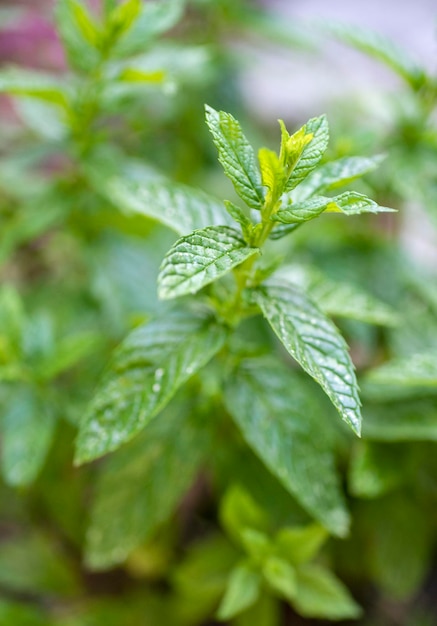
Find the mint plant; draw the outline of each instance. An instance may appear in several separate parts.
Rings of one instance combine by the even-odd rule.
[[[333,447],[317,414],[323,410],[294,368],[286,367],[282,359],[263,356],[263,344],[241,344],[238,334],[240,324],[262,314],[288,353],[322,387],[344,421],[359,435],[361,426],[360,402],[354,369],[346,344],[336,327],[287,272],[287,267],[269,259],[271,240],[278,239],[324,213],[356,214],[388,211],[363,194],[349,191],[333,196],[320,195],[349,182],[377,165],[380,159],[345,159],[316,169],[328,145],[328,124],[325,116],[313,119],[291,136],[281,121],[281,142],[279,154],[262,147],[257,158],[238,121],[229,114],[206,107],[206,117],[222,165],[246,209],[228,200],[220,210],[212,198],[205,207],[215,206],[216,224],[200,227],[179,238],[163,259],[158,277],[158,293],[165,301],[186,296],[180,305],[134,330],[116,351],[86,416],[82,420],[77,444],[76,463],[85,463],[115,450],[145,429],[102,473],[88,538],[90,563],[98,567],[120,562],[179,501],[214,441],[214,431],[232,417],[247,444],[299,504],[334,535],[343,536],[348,532],[349,518],[334,465]],[[347,594],[331,574],[309,568],[301,592],[293,591],[292,565],[274,560],[267,563],[267,580],[304,615],[332,617],[356,616],[358,609]],[[226,620],[258,601],[262,579],[253,564],[232,573],[219,616]],[[173,228],[183,233],[187,222],[194,225],[202,220],[196,192],[185,188],[177,190],[180,212],[173,210]],[[338,606],[329,608],[327,596],[338,588]],[[167,214],[158,214],[152,203],[151,216],[167,224]],[[307,585],[315,599],[314,607],[304,601]],[[180,388],[184,400],[171,401]],[[159,456],[149,457],[149,451],[161,449]],[[124,521],[116,528],[120,508]],[[343,313],[351,313],[349,301]],[[149,521],[144,526],[141,510]],[[153,186],[148,190],[153,201]]]

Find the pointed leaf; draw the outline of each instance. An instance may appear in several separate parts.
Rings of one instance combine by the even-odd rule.
[[[233,485],[226,493],[221,503],[220,510],[220,520],[222,525],[230,536],[237,542],[241,542],[242,530],[249,528],[261,531],[268,531],[268,522],[263,511],[246,491],[238,485]]]
[[[265,287],[253,290],[254,301],[258,304],[274,331],[287,350],[310,376],[320,384],[342,417],[359,436],[361,425],[360,400],[358,394],[358,388],[353,365],[349,355],[346,343],[333,323],[300,291],[292,287],[284,281],[271,284]]]
[[[167,299],[196,292],[225,274],[251,256],[259,252],[257,248],[249,248],[236,230],[226,226],[212,226],[201,230],[197,230],[177,241],[164,258],[158,278],[158,291],[160,298]]]
[[[278,549],[278,553],[289,561],[294,565],[299,565],[312,559],[319,551],[321,547],[326,541],[328,537],[327,530],[318,524],[313,524],[303,527],[293,527],[281,529],[276,536],[275,543]]]
[[[366,213],[393,212],[393,209],[386,207],[382,207],[365,195],[355,192],[346,192],[332,198],[321,196],[316,196],[302,203],[292,204],[276,213],[273,217],[274,220],[287,224],[299,223],[313,219],[317,217],[324,212],[339,212],[348,215],[355,215]]]
[[[117,350],[104,380],[81,424],[77,444],[76,463],[89,461],[117,448],[136,434],[168,403],[174,394],[191,376],[205,365],[223,345],[226,335],[225,330],[210,319],[182,312],[141,326],[129,335]]]
[[[183,401],[169,407],[158,419],[153,421],[141,435],[110,457],[99,474],[91,516],[91,523],[87,533],[86,562],[94,569],[108,568],[124,561],[131,551],[141,543],[148,540],[160,524],[166,521],[192,482],[200,464],[207,454],[209,440],[199,417],[188,402]]]
[[[217,612],[217,618],[221,621],[226,621],[232,618],[251,606],[255,603],[260,593],[261,585],[261,576],[247,563],[242,563],[233,570],[230,576],[227,589]]]
[[[395,326],[399,321],[396,311],[386,304],[365,291],[355,284],[333,281],[327,276],[318,271],[315,267],[289,264],[282,267],[275,275],[305,291],[313,302],[325,313],[329,315],[354,319],[368,323],[386,326]]]
[[[100,53],[96,45],[97,41],[93,38],[97,36],[92,20],[84,3],[77,0],[57,0],[55,12],[58,32],[60,36],[70,63],[75,68],[82,71],[87,72],[91,71],[99,61]]]
[[[297,569],[297,591],[294,603],[296,609],[303,617],[337,620],[358,618],[362,613],[360,606],[354,601],[349,592],[340,580],[336,578],[332,572],[319,565],[309,564]]]
[[[270,587],[284,598],[292,602],[294,599],[297,591],[296,576],[296,570],[289,562],[279,557],[272,556],[266,560],[263,569],[263,574]]]
[[[257,166],[255,154],[253,149],[244,135],[238,121],[231,115],[222,111],[218,112],[206,105],[206,120],[219,154],[219,160],[234,186],[236,191],[249,207],[255,209],[260,209],[264,201],[264,192],[260,173]]]
[[[248,444],[289,492],[293,495],[306,510],[334,534],[345,535],[348,529],[348,518],[335,469],[334,457],[329,439],[320,427],[319,416],[320,407],[305,392],[299,378],[294,378],[292,371],[270,360],[258,360],[248,363],[234,374],[225,391],[225,402],[228,410],[240,428]]]
[[[31,72],[16,68],[10,68],[0,72],[0,93],[7,93],[13,95],[29,97],[56,105],[65,109],[68,107],[68,92],[64,84],[50,75],[35,71]]]
[[[328,145],[329,139],[329,128],[326,116],[323,115],[317,118],[313,118],[308,121],[303,128],[305,129],[305,135],[312,135],[311,140],[304,146],[299,159],[294,167],[285,187],[285,191],[290,191],[302,182],[315,168],[321,159]]]
[[[384,158],[383,154],[372,157],[344,157],[324,164],[319,167],[306,178],[293,192],[293,200],[296,202],[303,202],[313,195],[333,190],[345,185],[370,172],[377,168]]]
[[[197,229],[213,225],[233,225],[233,221],[225,209],[222,202],[198,189],[191,189],[190,187],[165,181],[161,182],[149,181],[143,183],[123,177],[113,176],[109,177],[93,175],[93,182],[96,188],[116,206],[126,212],[143,215],[158,221],[173,230],[180,235],[186,235]]]

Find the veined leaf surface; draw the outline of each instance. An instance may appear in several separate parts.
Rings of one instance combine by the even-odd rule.
[[[132,332],[116,351],[105,378],[81,424],[77,444],[76,463],[89,461],[117,448],[136,434],[167,404],[177,390],[196,372],[206,364],[223,345],[227,332],[210,319],[182,312],[144,325]]]
[[[255,152],[244,135],[238,121],[231,115],[222,111],[219,112],[206,105],[206,120],[219,154],[219,160],[223,167],[226,174],[234,185],[236,191],[249,207],[255,209],[260,209],[264,201],[264,191],[260,172],[257,165]]]
[[[290,370],[272,360],[259,359],[245,364],[234,374],[225,391],[225,401],[228,410],[240,428],[246,441],[270,470],[307,511],[333,533],[340,536],[347,533],[349,520],[335,468],[334,456],[329,438],[320,426],[319,407],[302,389],[301,380],[295,378]]]
[[[91,513],[91,524],[87,534],[86,561],[94,569],[107,568],[121,562],[141,543],[147,540],[151,535],[172,513],[178,502],[190,485],[200,464],[206,455],[209,439],[193,407],[183,400],[177,404],[173,403],[134,440],[111,456],[102,468],[97,481],[95,499]]]
[[[305,146],[297,163],[294,168],[286,185],[285,191],[290,191],[302,182],[315,168],[319,162],[327,148],[329,140],[329,128],[326,116],[323,115],[319,117],[310,119],[305,125],[305,135],[309,134],[313,135],[311,141]]]
[[[267,286],[253,290],[254,301],[258,304],[274,331],[287,350],[310,376],[320,384],[342,417],[359,436],[361,424],[360,402],[354,367],[349,355],[346,343],[335,326],[306,295],[286,282],[273,282]]]
[[[206,285],[216,280],[254,254],[258,253],[258,249],[248,247],[238,231],[226,226],[212,226],[201,230],[197,230],[177,241],[164,258],[158,278],[158,290],[160,298],[167,299],[196,292]]]

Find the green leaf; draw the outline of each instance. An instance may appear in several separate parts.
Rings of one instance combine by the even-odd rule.
[[[238,231],[227,226],[211,226],[194,232],[178,240],[163,259],[158,278],[158,291],[160,298],[167,299],[195,293],[205,286],[215,281],[248,258],[259,252],[257,248],[250,248],[241,237]]]
[[[418,66],[417,63],[406,54],[404,49],[399,47],[387,38],[381,35],[356,26],[352,28],[345,25],[335,24],[328,27],[331,33],[340,40],[353,47],[382,62],[389,67],[405,80],[414,89],[419,89],[426,81],[426,75],[423,69]]]
[[[207,455],[209,439],[198,415],[192,405],[183,401],[169,407],[158,419],[153,421],[137,438],[111,456],[101,470],[97,483],[95,497],[91,512],[91,521],[86,540],[86,562],[92,569],[104,569],[123,562],[132,550],[141,543],[148,540],[156,530],[173,512],[181,498],[190,486],[201,463]]]
[[[329,140],[329,128],[326,116],[322,116],[310,119],[302,128],[304,131],[305,136],[311,136],[311,140],[306,143],[301,152],[298,160],[293,169],[285,187],[285,191],[288,192],[298,186],[317,166],[327,148]]]
[[[31,534],[23,535],[16,534],[11,538],[4,537],[0,543],[0,584],[2,588],[15,592],[50,595],[55,596],[61,594],[68,596],[76,595],[79,585],[71,563],[59,549],[59,545],[46,535],[35,532]]]
[[[258,157],[260,165],[262,181],[262,184],[269,189],[273,189],[278,181],[282,181],[284,176],[283,168],[282,167],[277,154],[273,151],[266,148],[261,148],[258,153]]]
[[[14,602],[2,599],[0,602],[0,623],[2,623],[6,626],[53,626],[53,622],[49,620],[47,615],[38,607],[24,603]]]
[[[349,355],[346,343],[333,323],[300,291],[292,287],[284,280],[253,290],[253,298],[260,308],[283,345],[309,375],[319,383],[339,412],[343,420],[350,425],[356,434],[360,434],[361,424],[360,401],[354,367]]]
[[[74,366],[79,362],[98,348],[101,340],[97,334],[89,332],[84,332],[62,338],[57,342],[56,351],[38,364],[38,369],[37,374],[39,379],[50,380]]]
[[[120,4],[114,6],[107,21],[106,27],[109,31],[108,35],[110,39],[117,39],[130,29],[138,18],[142,10],[143,3],[139,0],[126,0]]]
[[[148,181],[144,183],[123,177],[113,176],[107,177],[95,173],[93,180],[94,186],[118,208],[129,213],[143,215],[158,221],[173,230],[180,235],[186,235],[197,229],[213,225],[233,225],[233,221],[225,209],[222,202],[198,189],[193,189],[187,186],[164,181],[162,182]]]
[[[243,562],[232,571],[228,584],[226,592],[219,607],[217,614],[217,618],[221,621],[229,620],[254,604],[259,596],[261,587],[261,577],[259,573],[253,569],[249,563]]]
[[[219,160],[223,167],[226,174],[232,182],[238,195],[243,199],[250,208],[260,209],[264,202],[264,191],[260,173],[257,166],[255,153],[242,131],[240,124],[233,116],[222,111],[218,112],[206,105],[206,120],[219,154]]]
[[[363,612],[358,604],[354,601],[347,589],[334,574],[320,565],[309,564],[303,566],[297,570],[297,592],[294,601],[294,607],[303,617],[335,620],[359,618]]]
[[[123,34],[115,45],[114,54],[123,57],[134,55],[143,51],[147,51],[154,39],[174,27],[182,17],[185,4],[184,0],[154,0],[142,3],[141,12],[135,18],[128,29]]]
[[[250,241],[251,233],[252,235],[254,225],[252,223],[250,219],[244,212],[242,209],[233,203],[225,200],[224,202],[226,210],[229,214],[241,227],[243,236],[246,241]]]
[[[304,202],[295,204],[290,204],[289,207],[280,210],[271,218],[276,221],[286,224],[290,224],[299,223],[314,219],[324,212],[339,212],[349,216],[367,213],[393,212],[394,210],[387,207],[381,207],[374,201],[362,194],[355,192],[346,192],[332,198],[321,196],[316,196]]]
[[[366,404],[363,422],[363,433],[366,438],[374,440],[385,441],[437,441],[437,405],[435,399],[421,399],[417,400],[405,400],[401,402],[399,400],[379,405]]]
[[[64,84],[50,75],[35,71],[28,71],[16,68],[10,68],[0,72],[0,93],[6,93],[18,96],[24,96],[36,99],[56,105],[64,109],[68,109],[68,92]]]
[[[226,407],[240,428],[245,439],[249,445],[288,491],[293,495],[306,510],[334,534],[342,536],[347,533],[349,520],[335,468],[334,457],[329,439],[320,427],[319,420],[320,407],[304,390],[301,379],[291,371],[272,360],[257,359],[242,366],[232,377],[225,390]]]
[[[81,424],[77,444],[76,463],[89,461],[117,448],[136,434],[167,404],[178,389],[219,351],[225,341],[226,331],[208,318],[180,312],[146,324],[133,331],[116,351],[105,378]]]
[[[86,72],[91,71],[96,65],[100,58],[100,53],[97,47],[97,31],[92,19],[84,4],[78,0],[58,0],[55,10],[57,25],[57,29],[65,49],[69,62],[73,68]]]
[[[51,410],[37,399],[34,393],[28,388],[20,388],[14,387],[9,401],[3,411],[1,428],[2,436],[2,448],[1,463],[3,477],[6,483],[12,486],[25,486],[31,484],[37,476],[44,462],[53,439],[55,424]]]
[[[377,155],[373,157],[344,157],[324,164],[320,166],[305,179],[293,193],[293,201],[301,203],[308,199],[310,196],[333,190],[345,185],[376,169],[384,159],[384,155]]]
[[[318,524],[312,524],[304,527],[291,527],[281,529],[277,534],[275,540],[275,544],[280,555],[288,560],[294,565],[299,565],[312,559],[319,551],[321,547],[326,541],[328,537],[327,530]]]
[[[273,556],[267,559],[263,567],[263,575],[270,587],[284,598],[291,602],[294,600],[297,590],[297,581],[295,568],[282,558]]]
[[[313,302],[327,315],[347,318],[384,326],[395,326],[399,321],[398,315],[395,310],[354,284],[334,281],[311,266],[297,265],[284,265],[275,275],[305,291]]]
[[[257,504],[247,491],[238,485],[233,485],[226,493],[221,503],[220,512],[220,519],[221,523],[229,534],[236,542],[241,543],[242,531],[247,528],[263,531],[268,530],[268,521],[263,511]]]
[[[381,366],[370,371],[365,378],[366,382],[373,385],[382,385],[405,387],[429,387],[433,388],[437,386],[437,355],[433,353],[428,354],[416,354],[405,358],[395,359],[386,363]]]

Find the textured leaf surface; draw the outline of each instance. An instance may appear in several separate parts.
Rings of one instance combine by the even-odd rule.
[[[207,105],[206,110],[206,120],[219,154],[219,159],[227,175],[233,183],[236,191],[249,207],[255,209],[260,209],[264,201],[264,192],[262,184],[261,175],[257,166],[256,157],[253,149],[244,135],[238,121],[231,115],[222,111],[218,112]]]
[[[220,201],[198,189],[192,189],[185,185],[166,182],[142,182],[116,177],[112,177],[107,180],[101,180],[100,188],[104,194],[116,206],[125,211],[146,216],[160,222],[181,235],[186,235],[197,229],[213,225],[232,225],[233,221]]]
[[[323,312],[329,315],[348,318],[379,325],[393,326],[398,323],[398,315],[392,308],[365,291],[355,284],[333,281],[312,266],[296,265],[284,265],[275,275],[288,282],[297,286],[306,292],[312,301],[316,303]]]
[[[258,249],[249,247],[241,237],[238,231],[226,226],[212,226],[201,230],[197,230],[177,241],[167,254],[163,260],[158,278],[158,293],[161,298],[166,299],[197,292],[203,287],[219,278],[251,256],[257,253]]]
[[[208,318],[195,317],[186,313],[180,313],[141,326],[128,336],[116,352],[105,379],[82,422],[78,436],[76,461],[80,463],[89,461],[117,448],[136,434],[167,404],[178,388],[210,360],[223,344],[227,333]]]
[[[336,620],[357,618],[362,614],[362,610],[354,600],[345,586],[332,572],[322,566],[314,564],[308,564],[297,570],[297,590],[294,605],[298,612],[305,617],[322,618]]]
[[[361,422],[360,403],[354,367],[349,355],[346,343],[333,323],[303,293],[284,282],[270,283],[270,285],[253,291],[253,296],[276,334],[287,350],[310,376],[320,384],[342,417],[356,433],[360,434]]]
[[[33,393],[27,388],[15,388],[11,400],[3,412],[1,428],[2,436],[2,453],[1,457],[2,473],[6,483],[13,486],[24,486],[29,484],[35,479],[43,464],[53,438],[55,423],[52,415],[45,406],[38,402]]]
[[[91,523],[87,535],[86,561],[94,569],[106,568],[122,562],[140,543],[147,541],[156,528],[168,518],[193,480],[196,472],[207,451],[208,438],[193,407],[186,402],[180,402],[169,407],[158,419],[153,421],[140,436],[111,456],[103,467],[97,482],[95,499],[91,513]]]
[[[282,209],[275,214],[273,219],[286,224],[298,223],[314,219],[324,212],[339,212],[348,215],[356,215],[364,213],[390,212],[394,209],[379,206],[376,202],[364,195],[356,192],[344,192],[344,193],[331,198],[323,196],[317,196],[301,203],[293,204],[286,208]]]
[[[309,134],[313,135],[311,141],[305,146],[299,159],[286,185],[286,191],[290,191],[302,182],[315,168],[319,162],[327,148],[329,140],[329,128],[326,116],[322,116],[317,118],[313,118],[306,123],[305,128],[305,135]]]
[[[302,202],[308,199],[310,196],[332,190],[345,185],[370,172],[377,168],[384,158],[381,154],[373,157],[344,157],[324,164],[319,167],[306,178],[293,192],[293,200],[296,202]]]
[[[334,534],[343,535],[347,533],[349,520],[340,489],[329,438],[320,426],[319,405],[315,404],[303,391],[300,379],[295,379],[291,371],[269,360],[257,360],[248,364],[234,375],[225,392],[226,407],[240,428],[247,442],[270,470],[306,510]]]

